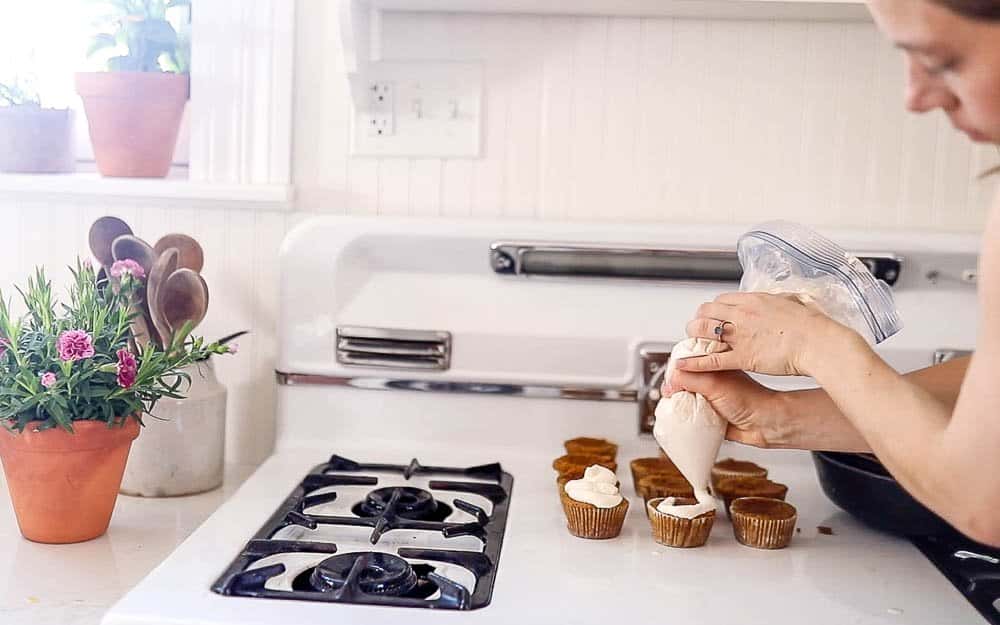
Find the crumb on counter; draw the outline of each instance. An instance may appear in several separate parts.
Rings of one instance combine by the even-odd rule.
[[[833,529],[827,526],[817,526],[817,530],[819,534],[824,535],[834,535]]]

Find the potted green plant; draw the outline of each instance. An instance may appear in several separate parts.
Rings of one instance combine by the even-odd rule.
[[[191,378],[182,369],[195,362],[229,350],[218,343],[207,344],[200,338],[181,339],[161,351],[148,344],[139,351],[129,331],[144,273],[140,264],[128,259],[117,261],[110,269],[111,278],[99,280],[89,263],[76,263],[66,305],[56,301],[42,269],[20,291],[27,313],[21,318],[12,317],[9,305],[0,293],[0,456],[21,533],[30,540],[49,543],[79,542],[100,536],[107,530],[132,441],[137,437],[143,414],[149,414],[161,397],[181,398]]]
[[[75,77],[76,89],[83,102],[98,170],[104,176],[129,177],[166,177],[171,166],[179,129],[189,94],[190,45],[187,37],[180,36],[167,19],[167,9],[190,5],[190,0],[105,0],[111,12],[103,20],[102,30],[94,38],[89,51],[91,56],[110,51],[105,72],[78,72]]]
[[[75,170],[73,111],[69,109],[46,108],[42,106],[40,95],[31,80],[20,75],[0,84],[0,171],[10,173],[67,173]]]

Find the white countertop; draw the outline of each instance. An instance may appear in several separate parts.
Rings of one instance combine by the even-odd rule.
[[[30,542],[20,535],[3,476],[0,471],[0,611],[0,624],[9,625],[97,625],[105,611],[168,555],[232,494],[255,468],[248,465],[227,465],[224,486],[211,492],[193,496],[159,499],[119,496],[109,530],[104,536],[88,542],[68,545],[47,545]]]
[[[679,625],[725,624],[734,623],[809,625],[935,625],[984,622],[980,616],[935,568],[908,542],[867,529],[830,503],[819,489],[810,457],[805,452],[761,451],[727,445],[720,454],[755,460],[770,468],[773,478],[789,485],[789,501],[798,507],[800,531],[788,549],[773,552],[750,549],[737,544],[724,514],[719,515],[708,545],[698,549],[672,549],[655,544],[638,499],[632,497],[628,460],[656,453],[651,441],[635,441],[619,450],[620,476],[632,504],[621,537],[609,541],[588,541],[572,537],[566,530],[550,463],[560,450],[554,443],[551,454],[540,456],[536,449],[433,449],[422,444],[416,454],[427,464],[473,465],[497,458],[514,477],[510,513],[491,605],[469,612],[408,609],[407,623],[576,623],[648,622],[658,614]],[[331,450],[288,450],[272,456],[232,499],[169,558],[110,611],[103,625],[217,623],[248,625],[355,623],[397,623],[400,609],[221,596],[210,592],[211,584],[308,470],[325,459]],[[405,462],[413,451],[352,442],[345,436],[333,451],[358,461]],[[818,525],[833,528],[834,535],[820,535]]]

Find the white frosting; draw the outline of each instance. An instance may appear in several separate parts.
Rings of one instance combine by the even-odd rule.
[[[690,506],[679,506],[664,501],[657,508],[660,512],[686,518],[692,518],[715,508],[714,500],[708,491],[712,469],[724,437],[727,425],[726,421],[717,415],[705,398],[699,394],[683,391],[659,400],[655,413],[656,419],[653,434],[658,443],[693,488],[698,503]],[[676,368],[676,362],[682,359],[729,350],[729,345],[709,339],[689,338],[677,344],[672,350],[665,374],[665,379],[669,380]]]
[[[712,496],[706,493],[695,493],[698,499],[698,503],[689,505],[676,505],[676,498],[670,497],[666,498],[655,508],[661,513],[676,517],[691,519],[709,512],[716,510],[716,502]]]
[[[586,469],[581,479],[568,481],[564,487],[566,494],[573,500],[594,505],[599,508],[613,508],[620,504],[623,498],[617,485],[617,479],[614,473],[605,467],[598,465],[592,465]]]

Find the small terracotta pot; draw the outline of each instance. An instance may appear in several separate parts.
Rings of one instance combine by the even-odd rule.
[[[32,541],[46,543],[70,543],[86,541],[104,535],[109,524],[131,444],[139,432],[139,423],[133,418],[128,418],[122,427],[109,428],[106,423],[97,421],[75,421],[73,434],[58,427],[36,432],[36,422],[29,423],[20,435],[0,430],[0,454],[11,499],[22,535]]]
[[[166,177],[171,166],[181,120],[189,93],[189,77],[185,74],[142,72],[82,72],[76,74],[76,88],[83,101],[98,170],[102,175],[112,177]]]

